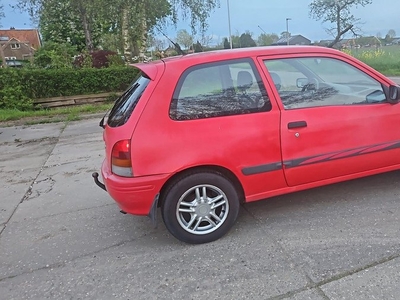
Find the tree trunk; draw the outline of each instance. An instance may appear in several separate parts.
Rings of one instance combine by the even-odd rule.
[[[341,39],[342,36],[354,27],[354,25],[348,25],[346,28],[341,31],[339,30],[336,37],[335,38],[328,46],[329,48],[333,48]]]
[[[147,26],[145,5],[145,1],[137,1],[136,7],[136,13],[135,17],[137,22],[139,23],[136,30],[138,30],[137,34],[132,35],[131,29],[132,27],[131,12],[133,8],[131,5],[127,4],[122,8],[122,31],[123,49],[125,58],[127,62],[131,62],[134,58],[138,61],[144,61],[147,48]],[[132,36],[136,36],[136,39],[132,39]]]
[[[125,58],[125,61],[129,63],[132,62],[132,53],[131,48],[129,26],[130,22],[129,21],[130,9],[129,5],[125,5],[122,9],[122,13],[121,28],[123,44],[123,54]]]
[[[2,68],[6,68],[7,66],[4,53],[3,49],[3,45],[1,43],[0,45],[0,58],[2,62],[1,61],[1,66]]]
[[[95,49],[94,48],[91,31],[89,19],[88,17],[86,8],[83,6],[81,2],[80,1],[78,8],[80,15],[81,20],[85,36],[85,40],[86,48],[89,52],[91,52]]]
[[[140,4],[140,10],[139,14],[140,22],[140,33],[138,42],[138,46],[139,54],[138,52],[139,61],[143,61],[146,59],[147,45],[148,31],[147,33],[148,27],[147,29],[146,13],[145,4],[143,0]]]

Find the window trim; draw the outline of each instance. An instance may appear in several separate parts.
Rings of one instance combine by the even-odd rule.
[[[11,48],[12,50],[16,50],[21,48],[20,45],[20,43],[11,43]]]

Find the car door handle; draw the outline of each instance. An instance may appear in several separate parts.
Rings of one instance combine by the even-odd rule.
[[[288,125],[288,129],[293,129],[298,128],[307,127],[307,122],[305,121],[296,121],[294,122],[289,122]]]

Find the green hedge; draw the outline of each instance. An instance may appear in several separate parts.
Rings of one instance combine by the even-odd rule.
[[[8,68],[4,69],[0,69],[0,109],[16,109],[25,110],[33,108],[33,99],[62,96],[66,96],[123,91],[132,81],[137,73],[137,69],[130,67],[120,67],[118,68],[108,68],[96,69],[92,68],[82,69],[14,69]]]

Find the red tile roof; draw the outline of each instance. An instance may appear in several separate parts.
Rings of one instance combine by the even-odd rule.
[[[24,43],[29,43],[29,45],[35,49],[38,49],[41,45],[41,40],[39,35],[39,31],[36,29],[10,29],[8,30],[0,29],[0,37],[7,37],[10,39],[14,38]]]

